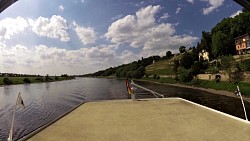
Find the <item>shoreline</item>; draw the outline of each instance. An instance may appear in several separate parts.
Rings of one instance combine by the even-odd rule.
[[[178,83],[174,84],[166,83],[161,83],[148,80],[141,80],[137,79],[137,81],[144,81],[157,84],[164,85],[168,85],[178,87],[187,88],[192,89],[199,90],[207,92],[214,94],[226,96],[236,98],[240,98],[238,97],[232,92],[227,91],[223,90],[217,90],[209,88],[204,88],[200,87],[190,86]],[[245,100],[249,102],[250,102],[250,96],[248,96],[242,95],[242,96],[244,99]]]
[[[21,82],[15,83],[17,82],[13,82],[13,84],[7,84],[9,85],[5,84],[1,84],[0,87],[8,86],[19,85],[35,84],[42,83],[58,82],[62,81],[71,80],[76,79],[74,78],[65,78],[67,79],[63,78],[65,79],[52,80],[46,81],[32,81],[29,83]],[[29,78],[38,78],[36,77],[26,77]],[[15,77],[15,78],[19,78],[18,77]],[[19,77],[20,78],[21,78],[23,77]]]

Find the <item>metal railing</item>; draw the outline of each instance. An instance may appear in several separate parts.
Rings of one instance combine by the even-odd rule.
[[[243,99],[240,91],[239,86],[237,86],[237,91],[236,89],[235,94],[241,98],[241,100],[244,112],[246,121],[248,121],[248,119],[245,107]]]
[[[158,93],[154,91],[139,85],[133,82],[135,81],[131,80],[131,85],[133,85],[144,90],[149,92],[153,94],[156,98],[161,98],[159,97],[164,98],[164,95]]]

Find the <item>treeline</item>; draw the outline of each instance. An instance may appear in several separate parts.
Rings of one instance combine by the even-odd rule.
[[[209,57],[213,59],[215,59],[218,57],[227,55],[232,55],[236,54],[235,39],[236,38],[250,32],[250,13],[243,9],[243,12],[233,18],[229,17],[230,18],[225,18],[214,27],[212,28],[211,32],[202,32],[202,38],[200,42],[198,43],[197,48],[198,48],[200,52],[202,48],[203,49],[209,52]]]
[[[201,40],[198,43],[196,47],[191,47],[187,50],[185,46],[181,46],[179,49],[180,53],[182,53],[182,57],[178,60],[174,60],[173,69],[176,75],[176,79],[179,81],[186,82],[191,81],[195,75],[202,73],[217,73],[221,70],[223,70],[229,74],[229,80],[234,82],[238,82],[244,79],[243,78],[242,71],[248,71],[250,70],[246,67],[248,63],[249,65],[249,60],[243,60],[240,62],[236,62],[232,56],[236,54],[235,39],[236,38],[250,32],[250,13],[244,10],[243,12],[233,18],[229,17],[224,19],[220,22],[214,27],[212,28],[211,32],[207,32],[203,31]],[[215,60],[212,62],[207,61],[202,58],[203,57],[199,58],[199,53],[203,50],[209,53],[209,60]]]
[[[102,70],[94,73],[82,75],[85,77],[98,77],[113,76],[119,78],[136,78],[138,79],[142,77],[146,74],[145,67],[153,63],[153,61],[157,62],[158,61],[167,58],[165,57],[155,56],[151,56],[147,58],[142,58],[141,60],[135,61],[131,63],[127,64],[124,64],[120,66],[116,67],[111,67],[105,70]]]

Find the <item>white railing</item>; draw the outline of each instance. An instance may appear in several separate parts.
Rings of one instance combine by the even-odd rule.
[[[158,93],[154,91],[139,85],[133,82],[135,81],[131,80],[131,85],[133,85],[137,87],[152,93],[156,98],[161,98],[159,97],[164,98],[164,95]]]
[[[243,99],[240,91],[239,86],[237,86],[237,91],[234,93],[238,96],[240,96],[243,108],[245,116],[246,121],[248,121],[248,119],[245,107]]]

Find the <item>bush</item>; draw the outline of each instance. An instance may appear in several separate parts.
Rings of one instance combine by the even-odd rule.
[[[3,83],[6,85],[8,85],[13,84],[12,80],[6,77],[3,79]]]
[[[158,74],[156,78],[158,81],[160,78],[160,76]]]
[[[24,78],[23,81],[25,83],[31,83],[30,79],[28,78]]]
[[[153,79],[156,79],[157,77],[157,75],[155,73],[153,76]]]
[[[55,80],[59,80],[59,79],[56,75]]]
[[[39,77],[39,78],[34,79],[38,81],[43,81],[43,78]]]
[[[187,69],[181,68],[179,68],[178,73],[179,71],[178,79],[182,82],[189,82],[193,79],[193,75],[191,71]]]

